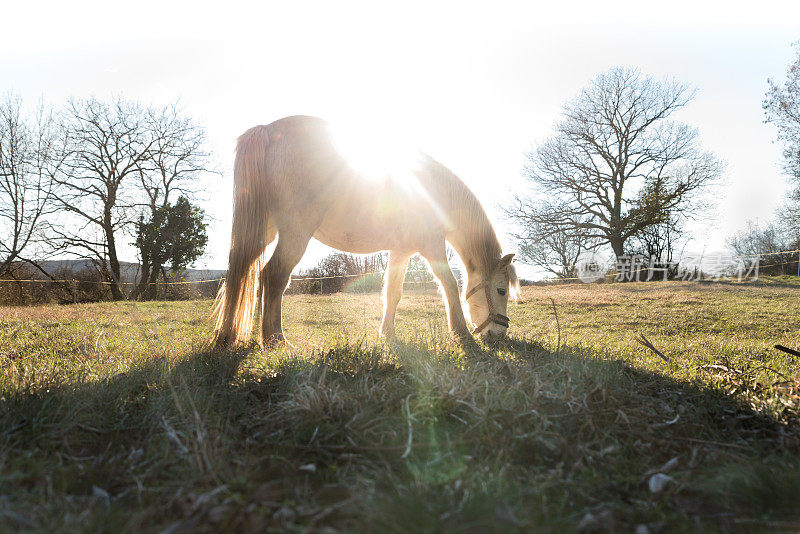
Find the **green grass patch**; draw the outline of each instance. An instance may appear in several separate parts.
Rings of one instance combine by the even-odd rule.
[[[294,347],[215,352],[206,345],[211,333],[210,302],[116,303],[0,309],[0,531],[326,531],[419,532],[630,531],[643,524],[651,531],[796,530],[800,527],[800,420],[800,362],[771,348],[774,343],[800,348],[800,314],[795,305],[800,287],[780,280],[766,280],[757,285],[677,283],[578,285],[524,288],[525,303],[510,306],[511,339],[485,348],[484,355],[463,355],[447,334],[443,307],[438,295],[414,294],[404,297],[398,316],[398,341],[383,344],[375,335],[380,318],[380,295],[355,293],[326,296],[290,295],[285,300],[286,333]],[[635,341],[643,333],[667,358],[667,362]]]

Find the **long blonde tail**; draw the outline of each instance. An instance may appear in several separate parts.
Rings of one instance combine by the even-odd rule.
[[[249,342],[252,332],[253,320],[259,300],[260,282],[260,273],[266,263],[266,248],[276,235],[275,227],[270,222],[267,188],[269,173],[267,152],[269,143],[269,133],[267,127],[259,126],[250,129],[238,139],[234,169],[234,206],[229,263],[226,280],[218,292],[214,307],[216,322],[214,344],[226,346]]]

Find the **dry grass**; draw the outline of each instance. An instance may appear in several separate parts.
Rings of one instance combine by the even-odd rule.
[[[410,295],[402,301],[398,321],[399,342],[384,345],[375,338],[380,310],[378,295],[289,296],[286,301],[287,334],[296,347],[215,354],[204,345],[211,332],[208,302],[98,304],[56,307],[0,308],[0,530],[192,531],[255,531],[276,530],[389,532],[631,530],[642,524],[651,532],[713,530],[797,530],[800,526],[800,438],[798,417],[800,362],[770,346],[800,347],[798,288],[787,281],[771,280],[757,286],[669,283],[525,288],[526,303],[511,307],[512,338],[477,357],[464,357],[448,339],[442,305],[436,295]],[[635,341],[641,333],[670,360],[666,361]]]

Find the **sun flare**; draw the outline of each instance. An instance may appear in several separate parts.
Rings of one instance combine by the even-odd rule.
[[[419,168],[421,161],[421,153],[412,147],[405,137],[374,125],[365,123],[345,125],[335,124],[331,125],[330,129],[335,147],[351,167],[366,178],[377,181],[390,177],[394,179],[402,179]]]
[[[407,140],[413,136],[401,134],[398,130],[391,131],[373,123],[363,122],[354,122],[346,126],[335,123],[329,127],[335,147],[354,170],[362,177],[372,182],[379,183],[390,181],[397,189],[423,199],[440,219],[449,224],[447,216],[438,203],[431,197],[430,193],[420,182],[418,174],[427,164],[422,152]]]

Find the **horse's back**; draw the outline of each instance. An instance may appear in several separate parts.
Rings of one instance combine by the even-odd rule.
[[[341,175],[342,159],[337,153],[330,137],[325,121],[311,116],[293,116],[280,119],[266,125],[256,126],[246,131],[239,139],[237,146],[237,160],[242,159],[255,161],[261,170],[258,174],[258,184],[251,184],[254,191],[269,196],[271,209],[279,211],[294,210],[303,213],[324,209],[325,199],[340,186]]]
[[[398,247],[414,247],[415,243],[443,235],[445,223],[439,206],[431,199],[425,170],[393,176],[388,174],[377,179],[356,170],[341,153],[326,121],[313,116],[291,116],[248,130],[239,140],[238,151],[244,150],[250,139],[266,140],[261,155],[265,170],[257,189],[269,196],[270,211],[279,228],[294,228],[312,226],[315,237],[332,247],[352,252],[370,252]]]

